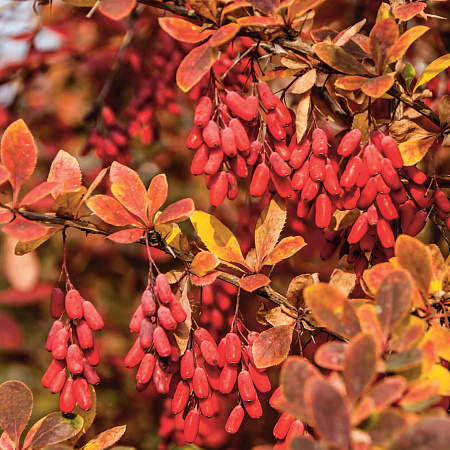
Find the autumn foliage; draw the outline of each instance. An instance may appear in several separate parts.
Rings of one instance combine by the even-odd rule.
[[[450,66],[450,54],[445,54],[440,22],[445,2],[357,3],[355,24],[324,0],[177,1],[67,0],[64,6],[38,0],[33,3],[42,19],[27,32],[10,36],[28,48],[21,60],[0,65],[0,82],[13,100],[0,100],[0,208],[2,272],[0,279],[0,346],[5,373],[0,380],[0,450],[37,449],[171,448],[192,445],[207,449],[226,448],[343,450],[448,448],[450,382],[449,263],[450,227],[449,172],[450,86],[445,76]],[[11,378],[20,378],[32,387],[41,418],[26,430],[33,408],[33,393],[24,383]],[[351,3],[343,0],[336,5],[351,9]]]

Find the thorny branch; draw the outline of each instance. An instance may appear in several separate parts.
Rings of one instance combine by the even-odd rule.
[[[20,214],[25,218],[30,220],[48,224],[74,228],[89,234],[95,234],[107,236],[119,230],[121,228],[105,225],[100,225],[87,221],[83,220],[60,217],[54,215],[38,213],[30,211],[17,211],[16,214]],[[148,238],[150,246],[161,250],[186,262],[192,262],[193,256],[168,245],[157,232],[154,231],[149,233]],[[297,313],[296,308],[290,304],[284,296],[275,291],[270,286],[265,286],[254,291],[254,293],[288,309],[294,313]],[[222,271],[218,278],[239,288],[239,277]],[[137,243],[144,245],[146,244],[144,236]]]

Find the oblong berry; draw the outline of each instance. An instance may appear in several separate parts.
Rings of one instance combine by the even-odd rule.
[[[239,429],[242,423],[244,416],[244,410],[242,406],[241,405],[237,405],[231,412],[227,420],[225,427],[226,432],[230,434],[235,434]]]
[[[52,345],[52,354],[53,358],[60,360],[65,359],[67,352],[68,346],[69,332],[64,328],[56,332]]]
[[[182,380],[178,384],[173,397],[171,405],[172,413],[177,414],[183,412],[188,402],[190,394],[190,387],[187,381]]]
[[[238,376],[238,388],[240,396],[244,402],[250,402],[255,400],[256,396],[256,390],[249,372],[245,370],[241,370]]]
[[[200,414],[197,410],[193,409],[187,414],[184,425],[184,438],[188,443],[192,443],[196,440],[199,428]]]
[[[57,332],[61,330],[64,326],[62,322],[58,320],[53,323],[53,324],[49,332],[46,343],[46,350],[48,351],[52,351],[52,347],[54,338]]]
[[[226,362],[229,364],[234,365],[239,363],[241,359],[242,350],[241,349],[241,342],[239,336],[235,333],[228,333],[225,338],[225,352]]]
[[[91,329],[97,331],[103,329],[104,325],[104,322],[101,316],[98,312],[93,304],[89,301],[85,301],[82,305],[83,311],[83,316],[86,321]]]
[[[208,97],[205,96],[200,98],[194,112],[194,122],[195,126],[202,128],[206,125],[211,118],[213,111],[213,105],[212,100]]]
[[[255,197],[259,197],[263,195],[267,190],[267,188],[270,176],[270,171],[268,167],[265,163],[260,163],[256,168],[253,174],[251,183],[249,191],[251,196]]]
[[[50,387],[50,391],[54,394],[59,393],[62,389],[65,383],[66,379],[66,370],[64,369],[57,373],[52,382]]]
[[[319,128],[315,128],[312,134],[312,140],[311,145],[313,154],[317,156],[327,156],[328,152],[328,146],[327,137],[325,131]]]
[[[185,351],[185,353],[181,356],[180,365],[180,373],[181,377],[185,380],[189,380],[193,378],[195,370],[194,359],[193,352],[189,349]]]
[[[165,275],[163,274],[159,274],[156,278],[156,289],[159,300],[164,304],[169,304],[171,300],[172,296],[172,293],[170,285]]]
[[[65,308],[65,297],[63,291],[58,287],[53,287],[50,297],[50,314],[53,319],[59,319],[64,312]]]
[[[152,377],[154,368],[156,360],[154,355],[150,353],[146,353],[142,359],[137,372],[136,377],[136,382],[143,384],[148,383]]]
[[[150,289],[146,289],[143,293],[141,297],[141,309],[144,316],[153,316],[156,311],[156,299],[154,294]]]
[[[346,157],[351,155],[356,149],[360,143],[361,139],[361,132],[358,128],[347,133],[342,139],[339,145],[337,150],[337,154]]]
[[[228,192],[228,180],[226,172],[222,171],[213,175],[211,180],[211,184],[209,200],[211,206],[218,207],[222,204],[226,197]]]
[[[72,374],[77,374],[82,373],[83,369],[83,355],[79,347],[75,344],[71,344],[67,349],[66,360],[68,368]]]
[[[59,360],[53,359],[43,376],[41,382],[42,386],[49,389],[53,381],[57,374],[66,368],[66,364],[65,360]]]
[[[88,349],[92,347],[94,342],[91,329],[85,320],[79,320],[76,326],[76,332],[77,336],[80,346],[84,349]]]
[[[206,340],[201,343],[200,347],[201,351],[203,357],[207,363],[212,365],[216,365],[218,364],[219,356],[218,350],[216,345],[214,345],[209,341]]]
[[[222,394],[227,394],[231,393],[233,389],[237,379],[238,373],[238,369],[237,365],[231,365],[227,363],[224,366],[221,372],[220,379],[219,389]]]
[[[64,386],[60,394],[59,401],[59,406],[61,411],[65,413],[71,413],[75,407],[75,402],[76,404],[73,388],[73,384],[74,380],[72,378],[68,378],[65,382]]]
[[[130,349],[125,358],[124,363],[125,367],[130,368],[137,366],[141,361],[146,353],[146,350],[141,346],[140,342],[140,338],[138,337],[135,341],[133,345]]]
[[[195,370],[193,378],[193,387],[195,395],[199,398],[207,398],[210,392],[210,388],[204,368],[198,366]]]
[[[251,418],[256,419],[261,417],[263,412],[261,404],[257,396],[252,402],[244,402],[244,408]]]
[[[151,318],[145,318],[142,322],[139,334],[139,338],[141,347],[146,348],[150,348],[153,342],[153,336],[154,326],[150,319]]]
[[[316,207],[315,218],[315,223],[318,228],[327,228],[331,220],[332,214],[332,203],[330,199],[327,194],[320,194],[317,198],[315,203]]]
[[[165,331],[162,327],[158,326],[154,329],[153,336],[153,340],[157,353],[162,357],[168,357],[171,353],[171,347]]]
[[[177,326],[177,322],[170,311],[170,309],[165,306],[160,306],[157,312],[158,322],[161,326],[167,330],[174,330]]]
[[[83,316],[82,300],[81,296],[77,290],[72,289],[67,292],[65,299],[65,307],[67,314],[71,319],[78,320],[82,318]]]
[[[82,410],[87,411],[92,408],[92,398],[90,390],[87,382],[85,378],[80,376],[74,380],[73,385],[73,389],[75,400],[78,405]]]

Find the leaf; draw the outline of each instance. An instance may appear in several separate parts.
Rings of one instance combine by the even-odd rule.
[[[257,264],[259,268],[262,261],[266,256],[270,254],[275,247],[279,239],[282,230],[286,221],[287,213],[285,201],[280,196],[276,195],[267,204],[262,211],[257,221],[255,229],[255,247],[257,255]]]
[[[73,190],[81,186],[82,176],[79,164],[76,158],[63,150],[59,150],[51,165],[47,181],[52,182],[57,182],[59,185],[53,191],[54,198],[58,197],[62,191]]]
[[[439,390],[439,394],[443,396],[450,396],[450,373],[448,369],[439,364],[433,364],[432,368],[427,375],[427,378],[431,380],[436,380],[440,382]]]
[[[202,31],[201,27],[181,18],[173,17],[159,17],[158,20],[160,27],[173,38],[180,41],[190,43],[198,43],[210,37],[214,32],[214,30],[207,29]]]
[[[122,425],[109,429],[104,432],[100,433],[97,437],[89,441],[83,448],[85,450],[102,450],[108,448],[114,444],[122,437],[126,430],[126,425]]]
[[[262,332],[254,342],[252,347],[253,355],[256,367],[259,369],[270,367],[279,364],[285,360],[289,352],[292,339],[293,325],[281,325]]]
[[[323,283],[308,286],[304,291],[304,296],[307,306],[309,306],[314,316],[320,323],[331,331],[339,334],[344,337],[352,337],[361,331],[358,319],[354,308],[345,296],[344,297],[336,287]]]
[[[252,16],[242,17],[237,19],[238,24],[246,27],[269,28],[280,27],[284,25],[280,18],[276,17]]]
[[[20,437],[31,415],[33,404],[33,395],[26,385],[19,381],[8,381],[0,385],[0,425],[18,447]]]
[[[316,68],[308,71],[296,80],[293,86],[292,91],[293,94],[303,94],[309,91],[314,85],[316,81],[317,77],[317,73]]]
[[[213,48],[209,42],[207,42],[195,48],[189,52],[180,64],[177,70],[176,77],[177,85],[183,92],[187,92],[192,88],[208,73],[214,62],[218,52]]]
[[[436,347],[438,356],[446,361],[450,361],[450,331],[440,325],[432,324],[428,330],[422,342],[423,345],[426,341],[430,341],[434,343]]]
[[[181,231],[180,227],[175,223],[171,223],[167,224],[156,225],[154,228],[155,231],[160,234],[167,244],[173,247],[186,253],[190,253],[190,248],[189,243],[185,235]]]
[[[20,241],[16,243],[14,254],[18,256],[22,256],[29,253],[37,248],[51,237],[62,228],[54,227],[48,227],[45,235],[37,239],[25,242]]]
[[[77,434],[70,438],[68,442],[69,446],[74,447],[76,442],[87,432],[92,425],[96,416],[97,410],[97,397],[96,392],[93,385],[89,385],[89,389],[91,393],[92,405],[91,409],[87,411],[82,410],[77,404],[72,413],[80,416],[83,420],[83,425]]]
[[[308,120],[310,115],[311,101],[311,92],[307,92],[302,94],[299,100],[296,111],[296,136],[297,142],[300,142],[303,138],[308,127]]]
[[[372,443],[377,445],[385,449],[387,446],[382,444],[387,444],[394,436],[398,435],[400,429],[403,428],[406,423],[405,415],[400,412],[398,409],[389,409],[381,411],[375,418],[375,423],[373,423],[368,431],[372,440]]]
[[[347,263],[347,257],[345,254],[338,262],[330,277],[329,284],[335,286],[344,296],[348,296],[352,292],[355,287],[356,279],[356,274],[354,273],[353,264]]]
[[[110,172],[111,190],[115,198],[129,211],[137,216],[146,224],[148,224],[147,211],[147,193],[143,183],[135,171],[115,161],[111,164]]]
[[[374,266],[369,269],[366,269],[363,273],[363,282],[367,289],[364,290],[368,290],[368,294],[374,297],[378,291],[379,286],[385,277],[389,274],[397,270],[391,263],[387,262],[374,265]]]
[[[404,269],[408,270],[417,286],[422,292],[424,296],[428,297],[429,286],[433,275],[433,262],[429,248],[418,240],[410,236],[404,235],[400,235],[396,240],[394,248],[397,261]]]
[[[22,450],[31,449],[44,448],[66,440],[77,434],[82,427],[83,423],[83,419],[79,416],[74,416],[66,417],[60,412],[55,412],[46,416],[34,424],[27,434]]]
[[[270,14],[276,8],[279,6],[279,2],[276,0],[249,0],[250,3],[258,9],[267,14]]]
[[[335,86],[341,89],[352,91],[355,90],[360,89],[364,83],[368,80],[366,77],[358,76],[347,76],[339,78],[335,81]]]
[[[220,261],[218,257],[212,253],[203,251],[197,253],[194,258],[189,267],[189,271],[199,277],[203,277],[204,276],[215,269],[220,263]]]
[[[0,436],[0,449],[3,450],[16,450],[16,446],[9,436],[6,432],[3,432]]]
[[[426,329],[426,323],[425,321],[414,316],[410,316],[410,321],[407,325],[403,326],[392,335],[389,340],[388,347],[390,351],[401,352],[408,350],[413,347],[417,346],[418,342],[424,337]]]
[[[416,75],[416,71],[414,66],[410,63],[406,61],[404,62],[405,66],[402,72],[403,77],[405,81],[408,93],[410,90],[411,83]]]
[[[334,231],[338,231],[348,227],[353,224],[357,220],[361,213],[360,213],[359,209],[355,208],[356,209],[341,211],[336,209],[333,214],[329,225],[329,229]]]
[[[393,13],[395,18],[403,21],[407,21],[411,19],[424,10],[427,5],[423,2],[415,1],[414,2],[406,3],[399,6],[393,8]]]
[[[401,59],[406,53],[411,44],[429,30],[429,27],[423,26],[416,26],[411,28],[401,35],[397,41],[389,51],[387,55],[387,59],[386,64],[388,65]]]
[[[9,174],[9,180],[14,190],[15,199],[17,197],[17,193],[23,185],[33,173],[37,162],[37,149],[32,135],[24,121],[20,119],[8,126],[4,133],[1,141],[0,154],[3,166]]]
[[[367,95],[373,98],[378,98],[382,96],[393,86],[394,82],[394,76],[390,74],[388,75],[383,75],[373,78],[366,82],[362,85],[361,90]]]
[[[216,0],[188,0],[186,3],[196,12],[200,15],[207,19],[211,20],[215,23],[217,23],[216,16],[216,8],[217,10]]]
[[[200,211],[195,211],[190,219],[197,234],[208,249],[222,260],[228,262],[241,264],[245,266],[245,261],[242,254],[238,241],[231,231],[216,218],[213,216]]]
[[[374,336],[370,333],[360,333],[351,341],[350,345],[346,348],[344,364],[343,377],[347,394],[353,402],[356,402],[364,391],[371,383],[374,379],[376,375],[376,370],[377,355],[376,342]]]
[[[241,25],[234,23],[230,23],[221,27],[216,31],[214,33],[211,38],[210,43],[212,47],[219,47],[231,41],[237,34],[241,30]]]
[[[391,372],[403,372],[407,370],[419,367],[422,365],[423,357],[423,350],[420,348],[413,348],[404,352],[387,355],[385,359],[386,367],[386,371]]]
[[[256,274],[254,275],[250,275],[239,279],[239,284],[241,288],[249,292],[252,292],[264,286],[268,285],[272,281],[266,275],[260,274]]]
[[[102,0],[98,8],[101,13],[105,16],[112,20],[119,21],[130,15],[136,5],[136,0]]]
[[[274,265],[281,261],[290,257],[296,253],[303,248],[306,244],[303,237],[299,236],[288,236],[290,237],[283,238],[273,250],[263,261],[263,265]]]
[[[130,228],[132,229],[122,230],[111,234],[106,238],[117,243],[125,244],[134,243],[142,237],[144,230],[141,228]]]
[[[344,50],[342,48],[330,43],[321,42],[314,45],[313,49],[317,56],[328,65],[342,73],[353,74],[366,75],[367,73],[364,67],[357,59],[350,55]]]
[[[342,46],[344,45],[351,39],[362,29],[366,22],[366,19],[364,19],[359,22],[353,25],[342,31],[333,39],[332,43],[338,46]]]
[[[188,344],[190,340],[190,335],[192,324],[192,313],[189,299],[187,294],[188,290],[188,283],[185,283],[179,301],[183,308],[186,313],[187,317],[185,321],[181,323],[178,323],[177,328],[173,332],[176,341],[180,351],[180,357],[184,354],[187,348]]]
[[[281,325],[287,325],[292,326],[296,323],[296,319],[290,315],[292,312],[287,310],[284,306],[278,306],[265,313],[264,317],[266,322],[274,327]]]
[[[310,439],[305,436],[295,436],[290,442],[290,450],[322,450],[323,448],[320,444],[319,442],[314,441]]]
[[[115,198],[105,195],[97,195],[90,198],[86,203],[93,213],[105,222],[112,225],[117,226],[137,225],[140,223],[130,215],[126,210]]]
[[[74,189],[75,190],[63,191],[55,200],[53,206],[53,210],[56,211],[56,215],[62,217],[74,217],[76,212],[79,208],[85,198],[86,190],[87,189],[83,186],[79,187]]]
[[[344,367],[345,356],[345,352],[348,345],[347,343],[336,341],[330,341],[332,342],[327,342],[319,347],[316,351],[314,355],[314,360],[316,364],[324,368],[331,370],[342,371]]]
[[[26,194],[20,203],[19,207],[29,205],[34,203],[51,194],[55,187],[59,184],[55,182],[43,182],[34,188]]]
[[[442,56],[438,58],[428,65],[421,74],[414,87],[413,92],[415,92],[418,87],[426,83],[445,70],[450,66],[450,53]]]
[[[423,139],[410,140],[400,143],[398,146],[400,150],[403,160],[403,166],[411,166],[417,163],[422,160],[437,137],[433,136]]]
[[[24,218],[19,214],[17,214],[15,219],[7,224],[8,225],[3,226],[2,231],[8,234],[13,237],[19,241],[29,241],[41,238],[47,233],[47,228],[43,225],[39,223],[28,220]]]
[[[399,37],[399,29],[394,19],[386,18],[375,24],[370,33],[369,38],[369,46],[372,58],[374,61],[379,74],[383,74],[386,66],[388,53],[397,41]]]
[[[293,2],[289,12],[290,18],[294,18],[295,17],[304,15],[304,14],[313,9],[316,8],[326,0],[297,0]]]
[[[413,288],[412,279],[408,272],[404,270],[396,270],[385,277],[380,284],[375,298],[377,303],[376,309],[379,320],[385,337],[387,337],[395,326],[410,312],[412,305],[412,294]]]
[[[7,181],[9,177],[8,171],[1,165],[0,166],[0,185]]]
[[[14,219],[14,214],[8,210],[6,209],[0,208],[0,224],[6,223],[12,221],[10,220]]]
[[[318,282],[317,275],[307,274],[302,274],[292,279],[289,284],[286,294],[287,301],[297,309],[304,306],[303,290],[308,286]]]
[[[153,218],[153,217],[165,202],[167,198],[168,192],[168,186],[167,179],[165,174],[158,174],[152,179],[147,192],[148,210],[148,216],[151,223]]]
[[[341,395],[330,383],[323,379],[319,378],[313,378],[306,381],[304,394],[305,402],[309,416],[313,421],[318,432],[322,437],[326,441],[332,446],[342,449],[348,449],[350,446],[350,430],[351,428],[349,414],[345,405],[344,400]]]
[[[193,200],[188,198],[177,201],[166,208],[163,211],[156,219],[154,222],[154,225],[165,224],[173,222],[180,222],[185,220],[189,218],[194,214],[195,210],[195,206]]]
[[[446,126],[450,124],[450,95],[445,95],[440,99],[438,107],[438,114],[441,128],[445,130]],[[0,171],[0,185],[1,183],[1,169]]]
[[[416,412],[423,411],[439,401],[440,397],[439,392],[440,384],[440,380],[419,380],[409,387],[408,391],[399,402],[399,405],[407,412]]]
[[[92,195],[92,194],[101,182],[109,169],[110,168],[104,168],[99,172],[87,190],[81,201],[78,205],[76,210],[75,211],[75,215],[76,215],[79,209],[82,205],[82,204],[87,202],[87,201]]]
[[[388,376],[377,383],[369,393],[368,396],[370,396],[375,402],[376,407],[380,410],[384,409],[391,404],[398,401],[407,387],[406,379],[401,376]]]

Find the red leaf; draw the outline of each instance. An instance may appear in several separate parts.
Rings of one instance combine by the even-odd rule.
[[[345,350],[347,347],[349,345],[343,342],[335,341],[331,341],[333,342],[328,342],[320,346],[317,350],[314,355],[314,360],[316,364],[324,368],[331,370],[335,370],[342,371],[344,366],[345,356]]]
[[[0,224],[6,223],[11,221],[14,217],[13,212],[12,214],[9,210],[1,208],[0,211]]]
[[[3,226],[2,230],[6,233],[20,241],[28,241],[40,238],[46,234],[47,228],[43,225],[39,223],[28,220],[19,215],[17,215],[15,219],[11,222],[4,226]]]
[[[60,192],[73,190],[81,186],[82,175],[79,164],[76,158],[63,150],[59,150],[51,165],[47,181],[60,183],[58,187],[54,189],[53,196],[56,197],[62,193]]]
[[[369,36],[369,46],[372,58],[374,61],[379,74],[383,74],[386,64],[387,56],[390,49],[392,48],[399,37],[399,31],[395,20],[389,18],[381,20],[372,29]]]
[[[252,349],[256,367],[260,369],[272,366],[279,364],[285,360],[289,352],[292,339],[293,326],[289,325],[279,325],[263,332],[260,335],[253,344]]]
[[[188,198],[176,202],[168,206],[157,218],[154,223],[154,225],[163,224],[173,222],[180,222],[185,220],[192,216],[195,210],[195,206],[193,200]]]
[[[116,226],[124,226],[134,224],[139,224],[139,222],[131,216],[119,202],[115,199],[106,195],[97,195],[92,197],[86,202],[88,207],[93,211],[93,213],[107,223]]]
[[[147,193],[143,183],[135,171],[117,162],[113,162],[110,169],[111,191],[118,201],[129,211],[141,219],[146,224],[148,224],[147,211]]]
[[[9,176],[8,172],[1,164],[0,166],[0,185],[7,181]]]
[[[3,432],[0,437],[0,449],[5,450],[16,450],[15,444],[13,442],[9,436],[6,432]]]
[[[126,230],[122,230],[107,236],[107,238],[115,242],[125,244],[131,243],[135,242],[142,237],[143,233],[143,229],[128,229]]]
[[[113,20],[118,21],[126,17],[131,13],[134,8],[136,4],[136,0],[102,0],[98,8],[101,13],[107,17]]]
[[[362,64],[355,58],[342,49],[342,48],[330,43],[321,42],[313,46],[314,51],[320,59],[333,68],[343,73],[365,75],[368,74]]]
[[[240,279],[238,284],[242,287],[241,288],[249,292],[253,292],[253,291],[269,284],[272,281],[266,275],[260,274],[254,274],[256,275],[251,275]]]
[[[279,27],[283,25],[283,22],[277,17],[250,16],[237,19],[238,24],[242,26],[264,28]]]
[[[13,317],[6,313],[0,313],[0,348],[5,349],[16,349],[22,345],[23,338],[22,333],[16,321]]]
[[[209,37],[214,33],[214,30],[207,29],[202,31],[201,27],[183,19],[174,17],[160,17],[158,20],[159,24],[163,30],[176,40],[189,43],[197,43],[203,41]]]
[[[161,207],[167,199],[168,191],[168,187],[167,180],[165,174],[159,174],[152,179],[147,192],[148,208],[148,214],[150,222],[152,221],[154,215]]]
[[[16,444],[18,446],[20,436],[24,429],[30,417],[32,411],[33,399],[31,391],[21,381],[8,381],[0,385],[0,425],[4,430]]]
[[[427,3],[419,2],[410,2],[397,7],[394,7],[393,10],[394,17],[403,21],[407,21],[411,19],[425,9]]]
[[[350,445],[350,432],[351,428],[349,415],[343,399],[340,393],[329,383],[325,380],[320,378],[313,378],[306,381],[304,396],[309,418],[313,420],[320,435],[334,447],[341,449],[349,449]]]
[[[183,92],[187,92],[199,82],[208,72],[212,66],[217,56],[217,51],[213,48],[209,42],[208,42],[193,49],[183,60],[179,66],[177,71],[176,78],[177,84]]]
[[[19,206],[23,206],[32,204],[51,194],[54,190],[60,183],[54,182],[48,182],[48,181],[40,184],[33,189],[25,195],[21,202]]]
[[[217,278],[221,273],[220,271],[213,271],[202,277],[199,277],[191,274],[191,280],[194,285],[199,286],[204,286],[212,284]]]
[[[241,29],[241,25],[234,23],[229,24],[225,25],[218,29],[213,35],[209,43],[214,47],[218,47],[232,40]]]
[[[0,152],[3,165],[9,174],[9,180],[15,192],[15,198],[17,198],[17,193],[34,171],[37,159],[37,150],[31,133],[23,120],[19,119],[8,127],[5,131],[1,143],[1,148]]]
[[[378,98],[385,94],[392,86],[394,83],[394,75],[382,75],[371,79],[367,81],[362,85],[361,90],[367,95],[373,98]]]

